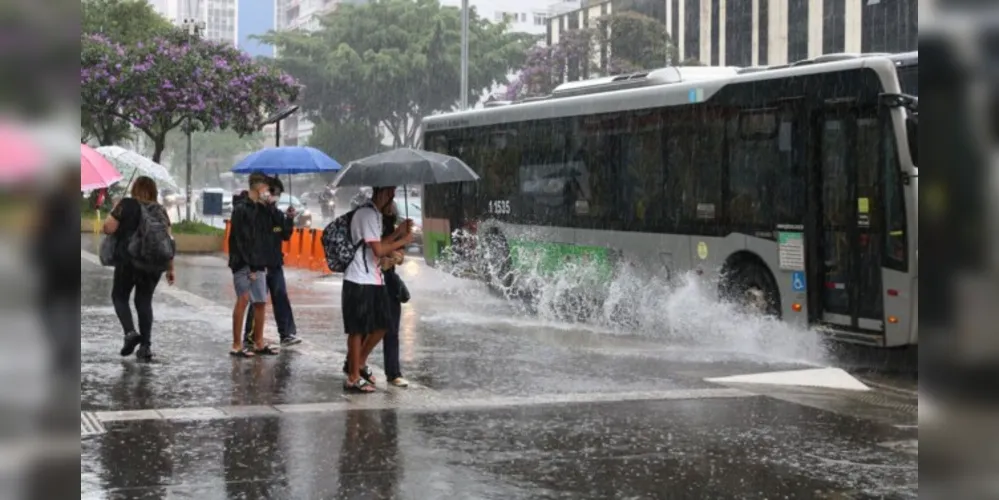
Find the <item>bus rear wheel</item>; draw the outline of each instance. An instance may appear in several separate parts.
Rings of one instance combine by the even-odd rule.
[[[745,311],[753,314],[777,318],[781,316],[779,293],[773,276],[762,264],[746,259],[728,266],[727,271],[723,274],[722,297],[731,301]]]

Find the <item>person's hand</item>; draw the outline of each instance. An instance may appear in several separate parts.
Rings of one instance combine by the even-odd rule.
[[[392,255],[392,259],[394,263],[394,265],[401,265],[404,261],[404,253],[400,251],[395,251]]]
[[[249,275],[250,282],[251,281],[255,281],[257,278],[257,273],[251,271]]]
[[[414,238],[414,236],[412,232],[408,232],[402,236],[399,241],[401,241],[406,245],[408,245],[413,242]]]
[[[412,219],[407,219],[404,221],[405,229],[406,233],[412,233],[414,222]]]
[[[391,269],[395,265],[391,257],[383,257],[379,259],[379,267],[384,271]]]
[[[173,286],[175,282],[175,274],[173,270],[169,270],[166,272],[166,276],[168,284],[168,285]]]

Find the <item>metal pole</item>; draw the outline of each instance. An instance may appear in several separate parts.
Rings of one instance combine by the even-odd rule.
[[[460,79],[461,83],[460,102],[460,109],[464,110],[468,108],[468,103],[469,99],[468,92],[469,88],[468,77],[469,47],[469,0],[462,0],[461,48],[461,71]]]
[[[191,208],[192,204],[192,160],[192,134],[190,130],[190,117],[188,117],[188,130],[186,134],[186,196],[185,198],[186,220],[192,220]]]

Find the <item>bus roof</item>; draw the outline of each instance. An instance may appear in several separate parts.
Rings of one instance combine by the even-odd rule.
[[[675,67],[564,84],[549,96],[510,103],[494,103],[484,108],[454,112],[425,117],[423,123],[425,132],[506,123],[688,104],[706,101],[723,87],[729,83],[769,80],[788,77],[864,68],[872,68],[885,74],[894,73],[895,66],[917,64],[917,51],[903,54],[829,54],[810,60],[777,67],[735,68]]]

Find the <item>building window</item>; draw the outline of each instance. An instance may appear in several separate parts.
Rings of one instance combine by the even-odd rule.
[[[838,53],[845,51],[845,2],[842,0],[824,0],[823,31],[823,53]]]
[[[539,14],[535,13],[534,16],[534,25],[538,26],[542,26],[546,25],[547,17],[543,14]]]
[[[758,41],[758,65],[765,66],[768,64],[768,38],[769,34],[768,25],[769,17],[768,4],[768,0],[759,0],[759,7],[758,22],[759,26]]]
[[[729,66],[752,66],[752,3],[738,0],[726,0],[726,16],[725,29],[726,39],[725,64]]]
[[[808,58],[808,24],[809,0],[788,0],[788,45],[787,49],[788,59],[788,63],[792,63],[804,60]]]

